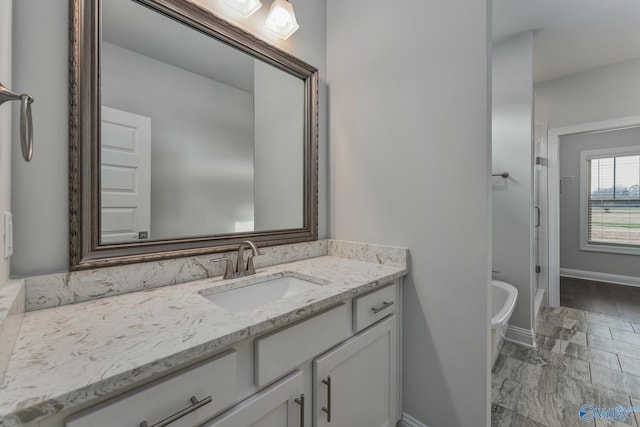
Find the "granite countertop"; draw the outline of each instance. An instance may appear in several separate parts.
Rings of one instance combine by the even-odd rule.
[[[26,313],[0,388],[0,426],[21,425],[115,392],[134,383],[162,374],[174,367],[183,365],[242,340],[283,325],[385,284],[406,274],[406,266],[383,265],[334,256],[323,256],[295,262],[257,269],[257,274],[246,278],[226,280],[218,277]],[[259,278],[283,276],[287,272],[325,284],[307,291],[245,311],[230,313],[218,307],[201,295],[251,284]]]

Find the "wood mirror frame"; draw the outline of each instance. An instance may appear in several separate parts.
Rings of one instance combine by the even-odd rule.
[[[241,241],[249,239],[262,246],[317,240],[318,194],[318,72],[316,68],[273,46],[251,34],[218,17],[209,11],[187,0],[135,0],[139,3],[248,54],[303,80],[305,97],[304,156],[303,228],[258,232],[233,233],[153,241],[100,245],[100,238],[100,108],[101,103],[100,74],[100,0],[70,0],[70,69],[69,124],[70,143],[69,172],[70,259],[70,270],[76,270],[220,252],[234,250]]]

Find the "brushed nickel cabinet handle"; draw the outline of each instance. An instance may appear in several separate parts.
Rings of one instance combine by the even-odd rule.
[[[152,425],[151,427],[164,427],[177,420],[202,407],[207,404],[212,403],[212,396],[209,396],[200,401],[193,395],[190,399],[192,405],[180,411],[157,423]],[[142,421],[138,427],[149,427],[147,421]]]
[[[372,310],[374,314],[376,314],[380,312],[393,305],[395,303],[392,301],[390,302],[382,302],[384,303],[380,306],[378,307],[374,307],[370,310]]]
[[[305,398],[304,394],[301,394],[300,397],[295,399],[295,403],[297,403],[300,407],[300,427],[304,427],[305,404]]]
[[[326,380],[322,380],[322,383],[326,385],[327,387],[327,405],[326,407],[322,407],[321,410],[327,414],[327,422],[330,423],[331,421],[331,376],[328,376]]]

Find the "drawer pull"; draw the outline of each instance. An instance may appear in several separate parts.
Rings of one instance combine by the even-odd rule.
[[[299,400],[297,397],[294,401],[300,406],[300,427],[304,427],[305,404],[305,398],[304,394],[301,394]]]
[[[193,395],[190,399],[192,405],[184,409],[153,425],[150,427],[164,427],[175,421],[200,408],[207,404],[212,402],[212,396],[209,396],[200,401]],[[146,421],[140,423],[139,427],[149,427]]]
[[[330,423],[331,421],[331,376],[328,376],[326,380],[322,380],[322,383],[326,385],[327,387],[327,406],[321,408],[321,411],[325,412],[327,415],[327,422]]]
[[[380,312],[393,305],[395,303],[392,301],[390,302],[382,302],[384,303],[380,306],[371,308],[371,309],[375,315],[376,314]]]

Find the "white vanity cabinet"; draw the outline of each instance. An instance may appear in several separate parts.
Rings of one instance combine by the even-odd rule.
[[[240,342],[220,355],[198,365],[87,410],[66,420],[66,427],[81,427],[111,425],[141,426],[141,421],[147,420],[148,426],[225,427],[393,427],[400,418],[400,340],[399,336],[400,300],[400,279],[391,284],[339,304],[327,310],[263,335]],[[187,386],[192,383],[215,384],[213,392],[213,403],[166,424],[161,421],[176,412]],[[179,390],[169,386],[180,385]]]
[[[400,365],[398,318],[400,290],[398,285],[391,285],[366,294],[309,319],[259,338],[255,340],[255,385],[260,386],[297,366],[298,370],[248,399],[206,425],[208,427],[307,427],[394,427],[400,417],[399,381]],[[303,384],[308,377],[312,376],[311,387],[304,388]],[[295,378],[301,381],[293,386]],[[300,363],[311,359],[311,363]]]
[[[395,426],[398,420],[397,409],[398,372],[397,367],[398,350],[397,345],[397,317],[393,315],[387,319],[350,339],[336,348],[315,359],[313,363],[314,407],[315,427],[347,426],[365,426],[388,427]]]

